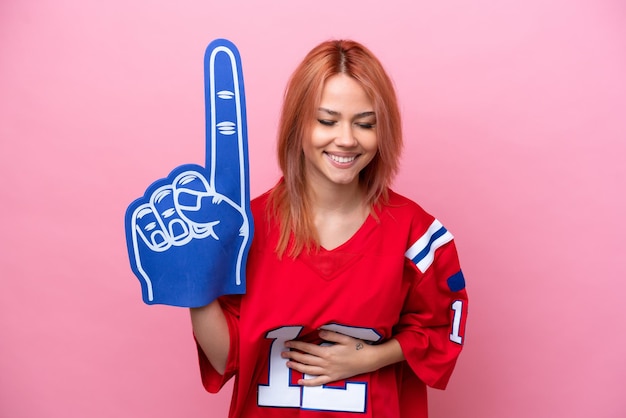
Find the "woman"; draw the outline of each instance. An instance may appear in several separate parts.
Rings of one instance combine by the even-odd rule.
[[[296,69],[286,89],[278,139],[279,162],[284,176],[273,189],[251,202],[256,232],[248,259],[248,290],[244,296],[225,296],[207,306],[190,310],[198,348],[203,384],[208,391],[216,393],[231,376],[236,376],[230,417],[336,417],[355,416],[384,417],[427,417],[426,386],[445,388],[462,347],[467,309],[467,295],[452,236],[439,222],[412,201],[388,189],[397,170],[402,143],[400,115],[392,83],[377,58],[363,46],[353,41],[328,41],[316,46]]]

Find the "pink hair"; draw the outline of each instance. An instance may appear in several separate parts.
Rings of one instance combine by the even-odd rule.
[[[304,249],[320,248],[306,191],[305,167],[302,143],[302,138],[310,135],[311,123],[315,119],[325,81],[331,76],[342,73],[354,78],[363,88],[373,104],[376,117],[376,132],[378,140],[378,151],[375,157],[360,173],[360,182],[366,192],[366,201],[372,207],[380,201],[385,202],[388,197],[388,188],[398,168],[402,144],[401,120],[395,90],[391,81],[378,59],[363,45],[349,40],[333,40],[322,43],[310,51],[293,73],[286,88],[278,135],[278,158],[283,177],[270,194],[270,209],[280,222],[280,236],[276,250],[280,258],[287,250],[289,255],[295,257]]]

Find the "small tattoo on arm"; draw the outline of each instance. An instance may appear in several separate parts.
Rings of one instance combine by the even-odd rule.
[[[358,343],[357,343],[355,348],[356,348],[357,351],[362,349],[364,347],[362,343],[360,342]]]

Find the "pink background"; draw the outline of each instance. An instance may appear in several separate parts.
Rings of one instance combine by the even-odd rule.
[[[252,191],[255,196],[274,184],[278,174],[274,154],[275,129],[284,85],[295,65],[314,44],[331,37],[350,37],[364,42],[381,58],[397,86],[402,105],[407,146],[395,189],[421,203],[455,233],[472,299],[465,349],[447,392],[431,391],[431,417],[521,418],[525,417],[616,418],[626,416],[625,224],[626,86],[626,7],[621,0],[386,1],[186,1],[4,0],[0,5],[0,194],[2,200],[0,270],[0,417],[225,417],[231,388],[215,396],[202,392],[186,310],[142,304],[138,280],[131,273],[125,249],[123,218],[126,207],[152,182],[182,163],[203,163],[204,133],[202,55],[208,42],[222,36],[236,42],[243,58],[249,117]]]

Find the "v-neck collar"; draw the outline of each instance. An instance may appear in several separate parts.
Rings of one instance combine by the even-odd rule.
[[[368,235],[377,227],[378,223],[370,213],[359,229],[349,238],[345,242],[331,250],[320,247],[319,251],[313,251],[309,253],[303,252],[299,257],[305,264],[322,278],[328,281],[332,280],[359,260],[363,255],[363,248],[366,243]]]

